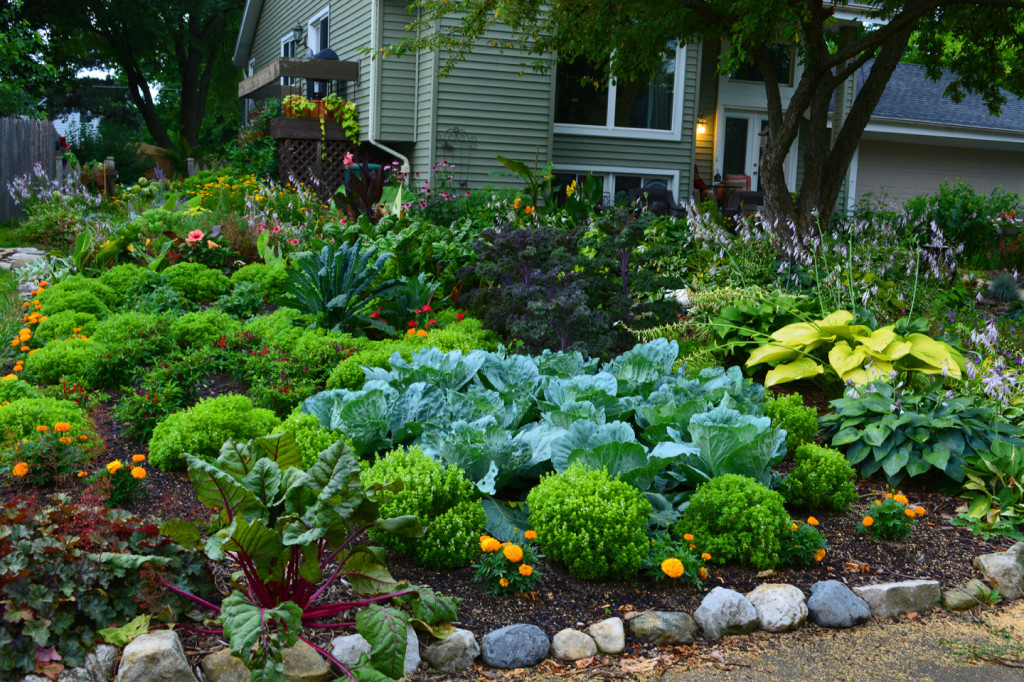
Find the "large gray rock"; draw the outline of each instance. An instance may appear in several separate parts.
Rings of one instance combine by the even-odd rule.
[[[792,585],[766,583],[759,586],[746,595],[747,600],[754,605],[759,625],[761,629],[771,632],[783,632],[797,629],[805,622],[808,612],[803,593],[800,589]]]
[[[696,622],[685,612],[670,612],[648,611],[641,614],[629,621],[631,631],[634,637],[639,640],[652,643],[658,646],[666,646],[684,644],[690,644],[694,642],[697,630]]]
[[[625,649],[625,634],[622,618],[612,617],[593,624],[589,628],[589,633],[601,653],[608,654],[621,654]]]
[[[332,655],[347,668],[355,667],[362,653],[370,654],[372,647],[368,641],[359,634],[335,637],[331,642]],[[413,675],[421,662],[418,637],[414,629],[407,625],[407,642],[403,667],[404,675]]]
[[[554,658],[565,661],[575,661],[591,657],[597,654],[598,649],[594,640],[587,634],[571,628],[566,628],[559,632],[552,638],[551,647],[551,654]]]
[[[536,625],[519,623],[490,632],[483,637],[481,645],[481,658],[486,664],[496,668],[511,669],[536,665],[544,659],[550,649],[550,641],[544,632]]]
[[[106,644],[100,644],[92,651],[88,653],[82,666],[71,668],[64,668],[56,682],[106,682],[113,675],[120,651],[117,647]],[[48,678],[36,675],[29,675],[22,678],[20,682],[51,682]]]
[[[871,610],[867,603],[859,597],[843,583],[833,580],[816,582],[811,588],[811,596],[807,602],[809,617],[811,621],[822,627],[833,628],[848,628],[871,619]]]
[[[999,593],[1006,599],[1012,600],[1019,599],[1024,595],[1024,542],[1018,542],[1005,552],[994,553],[979,556],[974,559],[973,565],[981,574],[984,581],[992,587],[998,589]]]
[[[443,640],[427,647],[423,652],[422,657],[436,669],[446,673],[456,673],[470,668],[480,653],[480,647],[473,632],[462,629],[456,629],[453,633]]]
[[[870,585],[855,587],[853,591],[867,603],[873,616],[881,618],[889,618],[910,612],[926,612],[936,607],[941,600],[941,585],[935,580],[911,580],[901,582]]]
[[[304,641],[284,650],[282,656],[286,682],[326,682],[330,677],[330,669],[326,660]],[[241,659],[231,654],[229,649],[223,649],[205,657],[199,664],[208,682],[249,682],[251,674],[245,667]]]
[[[152,682],[158,680],[162,682],[196,682],[196,677],[192,673],[177,633],[167,630],[160,630],[141,635],[127,645],[123,651],[116,682]]]
[[[709,639],[719,639],[725,635],[747,634],[758,628],[758,616],[754,605],[741,594],[723,587],[717,587],[705,596],[693,617]]]
[[[943,607],[948,610],[953,611],[961,611],[971,609],[981,604],[983,596],[990,590],[979,579],[972,579],[965,584],[946,590],[943,594]]]

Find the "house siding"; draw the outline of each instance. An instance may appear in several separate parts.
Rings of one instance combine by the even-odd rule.
[[[714,132],[716,128],[718,89],[717,61],[721,48],[719,41],[708,41],[700,46],[697,116],[703,115],[707,122],[707,132],[703,135],[695,135],[695,162],[705,182],[710,185],[713,179],[715,143]]]
[[[554,162],[557,168],[563,167],[577,169],[620,167],[656,172],[679,173],[679,184],[674,190],[675,196],[681,201],[687,200],[692,193],[692,174],[694,162],[694,143],[696,118],[699,50],[691,45],[685,50],[682,113],[680,137],[673,141],[634,139],[599,135],[554,134]]]
[[[379,129],[374,135],[384,142],[414,142],[416,134],[417,75],[417,59],[415,54],[406,54],[399,58],[389,57],[382,60],[379,69],[380,82],[377,94],[380,102]],[[380,44],[384,46],[398,44],[406,34],[406,27],[411,20],[406,4],[400,0],[382,0],[380,4],[382,40]]]
[[[448,77],[435,77],[434,131],[431,145],[436,144],[437,135],[456,127],[475,138],[475,146],[468,155],[461,173],[457,170],[455,175],[465,177],[468,187],[479,187],[489,184],[522,185],[518,178],[504,177],[498,179],[490,174],[507,170],[495,158],[500,155],[521,160],[532,166],[536,157],[542,167],[551,157],[551,145],[553,82],[550,73],[535,73],[528,65],[535,57],[512,51],[503,52],[489,44],[491,40],[500,41],[511,39],[512,35],[507,28],[497,27],[488,31],[465,59],[454,67]],[[433,149],[429,153],[434,162],[442,160]],[[435,57],[440,67],[445,55],[439,54]]]

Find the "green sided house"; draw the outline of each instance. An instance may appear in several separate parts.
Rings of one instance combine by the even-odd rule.
[[[708,42],[674,47],[659,72],[646,79],[598,90],[587,84],[590,71],[584,64],[555,62],[547,73],[537,73],[523,64],[533,58],[491,47],[506,37],[496,30],[446,77],[437,74],[444,57],[437,51],[371,60],[380,47],[400,42],[411,18],[404,0],[247,0],[233,60],[248,76],[239,86],[240,97],[258,98],[295,92],[322,94],[323,86],[357,103],[363,142],[426,179],[435,163],[455,163],[454,178],[461,187],[475,188],[500,182],[491,174],[505,170],[495,159],[499,154],[542,166],[553,161],[560,183],[592,173],[602,182],[606,197],[660,180],[672,190],[680,204],[692,197],[695,167],[708,184],[717,176],[745,176],[751,190],[758,190],[758,159],[767,124],[761,75],[753,68],[720,77],[715,73],[721,44]],[[931,120],[907,109],[906,98],[884,99],[869,127],[839,203],[848,208],[864,192],[888,192],[898,198],[936,189],[942,180],[976,179],[967,169],[981,165],[991,170],[979,190],[996,181],[1008,190],[1024,191],[1024,106],[1010,95],[1010,117],[991,117],[977,99],[956,106],[941,97],[941,86],[933,85],[910,100],[921,103]],[[785,103],[801,69],[792,49],[779,45],[775,64]],[[794,188],[801,178],[797,140],[786,162],[787,184]],[[893,82],[903,89],[920,72],[900,68]],[[839,93],[840,105],[856,96],[856,77]],[[838,9],[837,19],[858,21],[853,11]],[[312,56],[335,58],[330,66]]]

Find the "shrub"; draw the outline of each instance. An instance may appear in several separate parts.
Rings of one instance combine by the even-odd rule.
[[[138,368],[149,365],[157,358],[171,351],[172,345],[167,329],[167,319],[154,315],[132,311],[113,315],[97,325],[91,339],[103,348],[94,378],[97,386],[117,386],[127,383],[126,378]]]
[[[857,527],[857,532],[867,532],[875,540],[884,539],[903,540],[912,534],[917,521],[925,512],[924,508],[910,505],[908,498],[901,494],[887,493],[881,498],[874,501]]]
[[[178,315],[196,310],[196,304],[165,283],[145,290],[134,302],[134,308],[139,311],[154,314],[172,313]]]
[[[122,435],[144,442],[149,440],[156,425],[182,407],[185,390],[171,383],[160,384],[150,381],[143,381],[143,387],[124,395],[120,401],[113,409],[114,416],[122,425]]]
[[[288,432],[292,434],[302,453],[302,469],[308,469],[317,461],[318,455],[344,436],[340,432],[324,430],[319,419],[314,415],[306,413],[299,408],[291,413],[274,432],[274,434]]]
[[[112,293],[111,300],[111,306],[127,306],[138,293],[142,286],[155,284],[159,279],[159,275],[148,269],[132,264],[122,264],[105,271],[99,276],[99,281],[110,289]]]
[[[277,427],[280,421],[271,411],[252,407],[252,403],[245,395],[227,394],[201,401],[191,408],[174,413],[155,427],[150,444],[150,460],[152,465],[163,470],[179,470],[185,468],[184,453],[211,460],[215,459],[225,441],[245,441],[269,433]]]
[[[476,572],[473,581],[482,583],[485,590],[490,594],[497,596],[505,596],[532,593],[544,580],[538,568],[539,559],[544,557],[536,549],[533,540],[537,535],[531,531],[526,532],[530,535],[521,543],[501,543],[495,538],[485,535],[480,538],[479,548],[482,553],[479,563],[474,565]]]
[[[788,452],[793,453],[803,444],[812,442],[818,430],[817,411],[812,407],[803,405],[803,397],[797,393],[789,395],[780,395],[768,394],[765,404],[765,415],[771,418],[773,426],[784,429],[787,434],[786,441]]]
[[[97,374],[102,357],[106,351],[103,345],[90,340],[75,339],[52,342],[28,356],[25,363],[25,373],[40,383],[49,385],[58,384],[63,376],[80,381],[85,387],[94,387],[97,382]]]
[[[63,311],[75,311],[85,313],[90,313],[98,317],[105,317],[110,311],[105,302],[92,292],[84,290],[61,289],[61,283],[46,290],[46,293],[50,293],[42,304],[42,311],[47,317]]]
[[[171,323],[169,333],[174,342],[183,350],[204,346],[210,346],[224,337],[236,337],[241,330],[241,324],[235,319],[226,313],[214,308],[191,313],[179,317]]]
[[[382,493],[380,515],[388,517],[414,515],[426,532],[425,537],[414,539],[399,538],[377,530],[369,531],[373,541],[403,553],[412,554],[416,563],[436,569],[467,567],[477,555],[479,538],[486,520],[482,507],[475,500],[475,488],[458,466],[444,466],[426,456],[417,446],[407,449],[396,449],[377,459],[373,465],[364,467],[362,479],[364,485],[381,484],[385,485],[397,480],[404,481],[402,491]],[[435,534],[434,522],[440,523]]]
[[[98,278],[90,278],[83,275],[75,275],[64,279],[52,286],[45,289],[38,294],[37,298],[45,307],[54,298],[59,298],[74,292],[87,292],[93,295],[107,306],[112,305],[115,298],[114,292]]]
[[[848,510],[857,496],[854,483],[855,471],[839,451],[809,443],[798,447],[795,457],[796,467],[779,485],[778,489],[790,506],[812,509],[825,508],[841,511]]]
[[[12,451],[4,453],[4,458],[13,463],[11,473],[20,483],[36,486],[48,486],[58,483],[68,483],[76,473],[81,471],[91,458],[88,447],[78,436],[88,439],[89,434],[74,430],[68,422],[58,422],[51,424],[42,423],[37,425],[32,438],[14,443]]]
[[[349,335],[326,332],[322,330],[309,330],[302,334],[290,349],[290,355],[293,361],[308,366],[318,375],[326,376],[332,367],[353,354],[354,348],[348,345]]]
[[[577,462],[561,474],[547,474],[529,494],[527,500],[530,511],[530,520],[548,557],[565,565],[573,576],[583,579],[625,578],[635,575],[648,551],[648,542],[645,530],[652,510],[651,505],[635,487],[612,478],[606,470],[590,470]]]
[[[693,535],[697,543],[719,563],[735,560],[762,570],[773,568],[780,564],[780,541],[790,524],[789,516],[784,507],[782,496],[752,479],[734,474],[727,474],[716,478],[700,486],[692,497],[682,519],[672,527],[677,538],[685,533]]]
[[[29,398],[37,398],[41,397],[40,391],[31,384],[25,381],[18,379],[10,379],[6,380],[0,380],[0,404],[14,402],[14,401]]]
[[[822,532],[814,525],[808,523],[795,521],[790,524],[789,534],[782,536],[780,548],[780,563],[789,566],[795,565],[808,566],[823,560],[827,553],[827,542]]]
[[[1016,281],[1013,275],[1005,271],[1002,271],[993,276],[987,290],[987,295],[992,298],[1004,302],[1012,302],[1020,300],[1020,291]]]
[[[0,558],[0,597],[5,601],[7,617],[0,631],[0,677],[19,680],[23,674],[37,673],[37,653],[53,646],[65,667],[82,666],[88,649],[101,642],[98,631],[115,623],[123,624],[142,612],[154,613],[168,604],[174,613],[182,613],[181,602],[157,583],[161,579],[184,589],[208,588],[202,557],[184,549],[158,533],[156,528],[122,512],[71,504],[64,495],[56,495],[51,505],[42,506],[35,497],[17,497],[0,509]],[[123,561],[121,556],[142,554],[167,559],[138,565]],[[61,670],[53,668],[54,676]]]
[[[81,446],[93,454],[102,452],[102,442],[95,433],[93,425],[87,413],[74,402],[45,397],[20,399],[0,408],[0,443],[9,455],[24,439],[35,439],[38,435],[37,426],[44,425],[51,427],[60,422],[71,424],[71,434],[88,436]]]
[[[98,321],[97,316],[91,313],[80,312],[72,310],[66,310],[48,316],[37,325],[35,332],[35,339],[39,344],[44,345],[52,341],[68,339],[75,334],[79,334],[89,337],[93,334]]]
[[[186,262],[174,265],[168,268],[163,272],[163,276],[168,285],[180,295],[196,303],[211,302],[227,291],[230,286],[230,281],[223,273],[198,263],[190,263]]]
[[[274,345],[284,348],[292,347],[305,331],[302,321],[303,316],[301,312],[293,308],[281,307],[270,314],[256,317],[246,322],[243,329],[253,335],[257,344]]]
[[[236,318],[248,318],[258,314],[264,308],[265,296],[260,284],[243,282],[234,285],[230,292],[223,295],[215,301],[214,306]]]
[[[290,281],[286,268],[282,265],[272,266],[261,263],[251,263],[241,268],[231,275],[230,281],[236,286],[242,283],[254,283],[259,285],[263,294],[273,301],[283,295],[287,289]]]

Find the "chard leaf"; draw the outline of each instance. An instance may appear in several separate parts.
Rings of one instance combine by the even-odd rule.
[[[298,634],[302,628],[302,609],[293,602],[286,601],[271,609],[259,606],[251,601],[244,595],[236,591],[222,601],[221,620],[225,634],[229,639],[231,653],[241,658],[252,674],[252,679],[268,682],[283,682],[285,678],[282,651],[296,643]],[[254,648],[258,642],[262,646]]]
[[[151,618],[150,614],[141,614],[124,625],[119,627],[110,627],[102,629],[96,632],[107,643],[120,648],[124,647],[139,636],[148,632]]]
[[[369,596],[384,594],[395,590],[398,584],[386,569],[379,555],[370,548],[363,546],[356,546],[350,551],[343,564],[342,575],[351,585],[353,590],[362,595]]]
[[[374,603],[359,612],[356,618],[356,629],[371,645],[370,662],[375,669],[394,679],[400,679],[404,673],[404,661],[407,642],[407,634],[408,618],[404,613],[394,608]]]
[[[198,549],[202,544],[202,536],[199,530],[193,523],[180,519],[172,519],[161,524],[159,528],[161,534],[168,536],[175,542],[184,548],[190,550]]]
[[[255,439],[254,444],[260,448],[270,460],[276,463],[281,470],[293,467],[300,467],[302,463],[302,452],[298,445],[292,432],[286,431],[282,433]]]
[[[360,682],[394,682],[392,678],[378,671],[371,665],[369,657],[366,653],[362,653],[359,658],[355,666],[348,671],[354,678]]]
[[[260,458],[252,469],[242,481],[243,485],[254,493],[263,506],[269,507],[274,505],[281,490],[282,480],[281,470],[274,461],[268,458]]]
[[[224,515],[230,518],[240,513],[259,508],[260,504],[252,491],[241,484],[239,480],[216,465],[210,463],[186,453],[185,458],[189,465],[188,474],[194,484],[199,501],[211,508],[224,510]]]
[[[457,619],[457,610],[460,600],[452,596],[438,594],[429,588],[421,587],[418,591],[418,596],[412,603],[412,610],[413,616],[427,624],[432,625],[448,621],[453,621]]]

